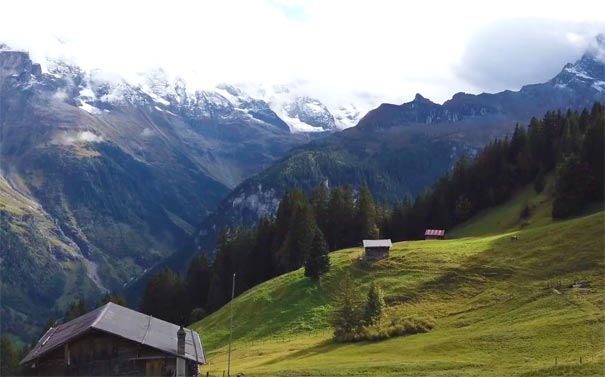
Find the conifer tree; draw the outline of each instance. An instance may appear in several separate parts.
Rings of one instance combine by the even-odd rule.
[[[311,245],[316,232],[318,229],[312,209],[305,196],[303,195],[293,203],[292,216],[286,238],[279,251],[281,268],[283,272],[292,271],[301,267],[309,254],[311,250]]]
[[[186,320],[188,316],[186,308],[186,297],[184,284],[177,273],[171,270],[166,269],[153,276],[148,282],[142,297],[140,307],[140,311],[144,313],[166,321],[178,324],[183,324]]]
[[[332,318],[332,325],[334,329],[334,336],[337,340],[344,335],[352,333],[360,324],[360,313],[358,309],[359,301],[356,288],[349,272],[346,272],[340,283],[335,303],[335,309]]]
[[[358,204],[358,216],[359,222],[360,238],[365,239],[377,239],[379,236],[379,231],[376,222],[376,211],[372,196],[367,185],[364,183],[360,192]]]
[[[365,310],[364,315],[364,320],[365,324],[369,325],[373,325],[379,323],[383,315],[384,309],[386,305],[384,299],[383,294],[380,288],[373,282],[372,283],[368,292]]]
[[[96,305],[98,307],[102,306],[108,303],[109,302],[126,307],[128,306],[128,304],[124,296],[122,295],[113,295],[108,292],[107,292]]]
[[[472,212],[472,204],[468,198],[462,193],[458,198],[455,204],[455,216],[457,221],[462,222],[466,220],[471,216]]]
[[[262,217],[259,221],[256,228],[254,238],[255,236],[254,243],[250,256],[249,271],[248,270],[250,284],[254,285],[267,280],[275,276],[277,273],[275,264],[276,262],[272,247],[275,230],[275,225],[268,217]]]
[[[588,202],[591,196],[591,191],[594,190],[594,178],[591,173],[589,165],[583,162],[575,155],[571,155],[558,165],[555,178],[555,187],[552,216],[554,218],[565,218],[577,213],[582,210],[585,203]]]
[[[192,259],[189,266],[185,280],[186,289],[188,296],[188,303],[189,311],[195,308],[205,308],[209,289],[210,287],[210,266],[207,258],[205,254],[200,254]]]
[[[328,255],[328,248],[321,231],[318,229],[315,233],[311,247],[310,253],[307,257],[304,265],[305,269],[305,275],[318,283],[322,275],[328,272],[330,267],[330,261]]]
[[[14,346],[10,338],[6,335],[2,335],[0,338],[0,376],[14,376],[18,374],[19,369],[19,365],[18,352]]]
[[[329,228],[330,217],[329,210],[330,194],[330,190],[324,185],[320,185],[314,189],[310,199],[311,204],[313,208],[314,213],[318,227],[325,233]]]
[[[72,302],[65,311],[64,320],[66,322],[81,316],[82,315],[87,313],[89,309],[88,304],[85,298],[81,297],[76,302]]]

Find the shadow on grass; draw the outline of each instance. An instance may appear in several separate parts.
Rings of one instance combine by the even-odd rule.
[[[332,351],[343,346],[349,345],[349,343],[336,343],[331,339],[327,339],[311,347],[299,350],[293,353],[278,357],[267,361],[262,364],[263,366],[288,360],[310,357],[315,355],[322,354],[329,351]]]

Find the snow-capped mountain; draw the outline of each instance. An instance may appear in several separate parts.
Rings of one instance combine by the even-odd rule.
[[[355,126],[363,114],[354,104],[341,105],[330,108],[319,100],[308,95],[305,90],[301,90],[296,82],[285,85],[269,85],[250,83],[240,84],[240,92],[244,91],[266,102],[275,113],[288,124],[292,132],[313,132],[336,131]]]
[[[595,101],[605,102],[605,91],[602,86],[605,81],[605,39],[601,36],[592,48],[575,62],[565,65],[557,76],[546,82],[527,85],[518,91],[508,90],[496,93],[471,94],[459,92],[443,104],[435,103],[419,94],[411,101],[401,104],[383,104],[366,114],[355,127],[297,148],[295,152],[277,162],[271,167],[241,183],[219,205],[217,210],[206,218],[199,228],[195,240],[197,248],[193,253],[213,249],[220,228],[254,224],[260,217],[273,215],[279,206],[279,198],[292,186],[309,192],[326,181],[335,186],[359,187],[368,183],[373,194],[385,201],[401,198],[405,194],[416,195],[449,170],[462,155],[472,156],[491,140],[509,135],[517,124],[527,124],[531,118],[543,116],[547,111],[591,108]],[[179,258],[186,260],[192,256],[184,253]]]
[[[328,133],[291,132],[291,127],[280,118],[262,98],[255,98],[233,87],[223,86],[209,90],[193,90],[181,79],[170,79],[160,70],[130,81],[100,70],[88,71],[62,60],[45,61],[43,65],[33,62],[27,52],[15,50],[3,45],[0,50],[0,236],[11,243],[0,242],[0,273],[3,277],[3,292],[12,292],[2,308],[2,328],[19,325],[8,312],[34,320],[48,317],[56,304],[78,294],[95,300],[101,291],[123,287],[163,258],[182,248],[197,223],[237,184],[283,157],[292,149]]]
[[[605,75],[604,71],[605,57],[605,35],[602,34],[596,37],[594,43],[582,57],[574,63],[567,64],[559,74],[550,81],[556,88],[564,90],[576,90],[588,87],[599,93],[605,92]]]
[[[115,77],[109,77],[98,71],[87,73],[55,60],[49,66],[49,72],[57,77],[66,74],[77,77],[79,93],[76,98],[81,108],[89,112],[98,114],[103,107],[107,112],[112,105],[128,102],[140,106],[151,106],[159,111],[186,116],[193,119],[234,117],[243,120],[247,118],[254,119],[282,127],[293,133],[320,132],[332,132],[354,126],[362,114],[355,107],[339,108],[337,118],[320,100],[304,95],[299,95],[285,88],[269,91],[253,86],[240,87],[228,84],[220,84],[210,89],[191,89],[182,78],[171,79],[161,68],[141,75],[138,82],[131,82]]]

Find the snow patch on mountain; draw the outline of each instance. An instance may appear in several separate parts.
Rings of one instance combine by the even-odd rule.
[[[103,113],[101,111],[101,110],[85,102],[84,102],[78,107],[80,108],[87,112],[91,114],[95,114],[95,115]]]

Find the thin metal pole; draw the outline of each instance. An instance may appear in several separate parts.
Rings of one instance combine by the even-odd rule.
[[[230,338],[229,342],[228,361],[228,367],[227,376],[230,377],[231,355],[232,340],[233,322],[233,313],[232,306],[234,297],[235,283],[236,274],[234,272],[232,280],[232,294],[230,304]]]

